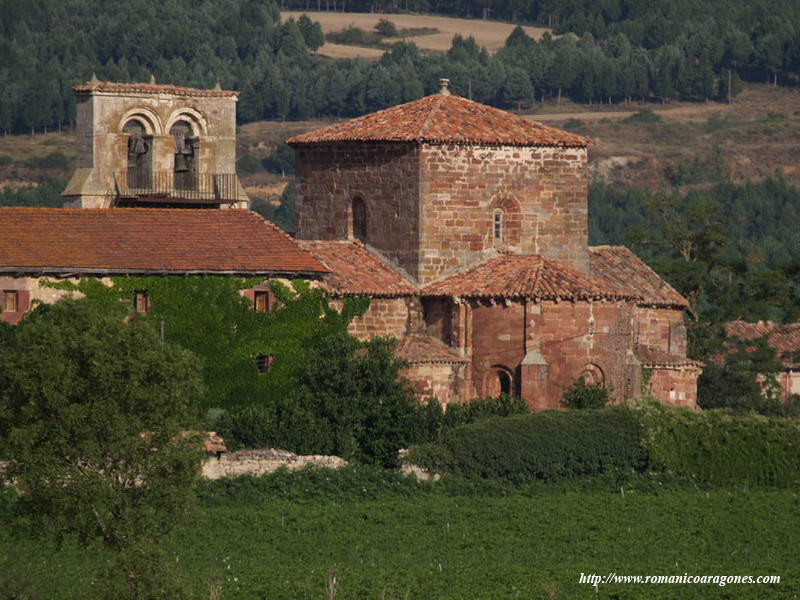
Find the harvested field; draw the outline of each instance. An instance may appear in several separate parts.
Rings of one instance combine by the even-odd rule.
[[[463,19],[425,15],[414,15],[370,13],[308,12],[296,11],[282,11],[282,19],[297,18],[306,13],[312,20],[320,22],[325,32],[339,31],[351,25],[367,30],[372,30],[381,18],[390,19],[399,29],[428,27],[438,29],[440,33],[409,38],[422,49],[445,52],[450,48],[453,36],[459,33],[465,36],[473,35],[479,45],[484,46],[492,53],[500,49],[514,28],[513,24],[475,19]],[[356,57],[375,58],[381,55],[382,51],[376,49],[334,44],[325,44],[317,53],[334,58],[352,58]],[[539,39],[547,29],[532,27],[522,27],[530,36]],[[399,38],[386,38],[386,42],[398,41]]]

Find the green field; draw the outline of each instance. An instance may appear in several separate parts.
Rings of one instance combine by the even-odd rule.
[[[173,543],[176,559],[197,589],[198,598],[209,598],[208,578],[219,580],[225,600],[328,598],[324,587],[334,568],[339,581],[337,599],[466,599],[545,598],[800,598],[800,567],[797,562],[800,539],[800,497],[795,490],[702,490],[690,485],[637,480],[511,488],[490,484],[418,484],[387,473],[319,472],[205,485],[193,521],[180,529]],[[42,599],[86,599],[92,588],[92,568],[105,560],[101,552],[68,543],[58,551],[50,544],[6,530],[0,534],[0,560],[6,577],[25,577]],[[577,583],[581,573],[652,575],[781,575],[778,585],[600,585],[598,589]]]

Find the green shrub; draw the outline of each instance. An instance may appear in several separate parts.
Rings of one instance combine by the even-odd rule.
[[[4,154],[0,154],[0,167],[4,167],[10,165],[14,162],[12,157],[8,155]]]
[[[637,407],[644,436],[642,442],[653,468],[693,478],[698,481],[718,486],[737,485],[791,487],[800,483],[800,419],[770,418],[758,415],[733,416],[717,410],[695,412],[684,409],[676,409],[653,403]]]
[[[649,109],[643,109],[636,112],[623,120],[626,123],[658,123],[662,121],[661,116]]]
[[[262,160],[262,166],[269,172],[284,175],[295,173],[295,154],[292,148],[286,144],[280,144],[275,150]]]
[[[412,448],[406,461],[431,471],[458,474],[470,477],[494,478],[518,483],[537,479],[554,480],[599,474],[616,469],[642,470],[648,461],[640,443],[640,425],[636,414],[622,405],[595,410],[575,411],[550,411],[510,417],[489,419],[475,424],[458,427],[444,434],[442,442]]]
[[[379,35],[386,37],[395,37],[398,35],[398,31],[396,25],[391,21],[385,18],[381,18],[376,25],[375,28]]]
[[[35,157],[24,161],[25,166],[32,168],[54,170],[68,170],[71,166],[72,160],[60,151],[54,151],[43,157]]]
[[[596,409],[604,407],[610,400],[610,390],[601,383],[586,383],[583,378],[579,378],[568,388],[564,391],[562,399],[562,405],[571,409]]]
[[[262,170],[262,162],[255,155],[248,153],[244,153],[239,159],[236,164],[237,170],[241,175],[252,175]]]

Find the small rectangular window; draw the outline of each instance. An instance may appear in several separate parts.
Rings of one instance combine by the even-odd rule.
[[[269,312],[271,308],[270,295],[268,291],[255,291],[254,296],[254,309],[258,312]]]
[[[134,307],[137,313],[148,315],[150,307],[149,293],[145,290],[136,290],[134,293]]]
[[[256,358],[256,365],[260,373],[268,373],[274,361],[274,355],[258,355]]]
[[[19,292],[16,290],[7,290],[3,292],[3,310],[6,312],[19,312]]]
[[[494,238],[497,242],[502,240],[502,213],[496,212],[494,215]]]

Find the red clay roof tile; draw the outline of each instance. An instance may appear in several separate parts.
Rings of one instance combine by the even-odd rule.
[[[366,295],[381,297],[405,296],[417,294],[416,286],[404,275],[380,257],[367,250],[361,242],[350,240],[321,241],[317,240],[298,240],[299,244],[332,271],[325,279],[328,288],[333,294],[343,296]]]
[[[642,295],[637,291],[610,283],[604,280],[582,272],[568,265],[538,256],[524,255],[503,255],[488,260],[425,286],[422,291],[422,295],[485,298],[526,298],[544,300],[583,300],[600,299],[623,300],[642,300]]]
[[[158,209],[136,208],[88,209],[0,207],[0,272],[31,273],[142,273],[146,272],[183,273],[301,274],[323,274],[328,270],[283,231],[254,212],[237,209]]]
[[[130,83],[123,83],[100,81],[91,81],[73,87],[74,91],[78,93],[98,92],[121,93],[166,94],[197,97],[239,97],[239,91],[215,89],[200,89],[168,84]]]
[[[681,295],[630,250],[623,246],[589,246],[591,270],[593,274],[613,284],[634,289],[644,297],[644,304],[658,306],[671,306],[685,308],[689,306],[687,300]]]
[[[291,145],[352,141],[418,142],[526,146],[584,147],[592,143],[589,138],[563,131],[526,118],[451,94],[435,94],[421,99],[366,115],[291,138],[286,142]]]
[[[794,323],[782,325],[769,321],[762,321],[751,323],[739,320],[731,322],[725,324],[725,331],[728,337],[737,337],[747,341],[767,335],[769,345],[777,351],[779,358],[785,367],[796,367],[800,365],[792,354],[800,352],[800,323]]]
[[[649,346],[637,346],[634,352],[637,359],[646,367],[703,367],[704,363],[687,357],[660,350]]]
[[[448,346],[440,340],[427,335],[407,335],[399,341],[396,352],[397,356],[412,364],[435,363],[457,364],[468,363],[469,360],[461,356],[458,351]]]

